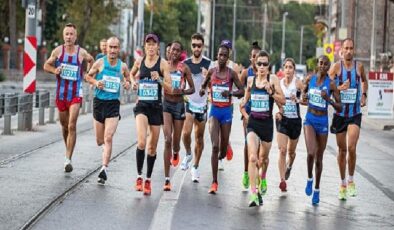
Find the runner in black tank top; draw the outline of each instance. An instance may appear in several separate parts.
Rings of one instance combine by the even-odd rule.
[[[148,34],[145,38],[145,52],[146,56],[141,60],[137,60],[130,71],[130,76],[132,83],[133,89],[138,89],[138,101],[134,111],[136,119],[137,134],[138,142],[136,151],[137,171],[138,175],[135,187],[137,191],[144,191],[144,195],[151,195],[151,180],[150,180],[156,156],[156,150],[160,132],[160,127],[163,122],[161,92],[162,85],[166,90],[171,90],[171,82],[167,63],[158,56],[159,46],[159,38],[154,34]],[[146,143],[148,147],[147,166],[147,173],[144,186],[143,187],[142,171],[145,155],[145,151]],[[140,71],[140,80],[136,81],[135,75]],[[149,139],[147,144],[147,131],[149,127]]]

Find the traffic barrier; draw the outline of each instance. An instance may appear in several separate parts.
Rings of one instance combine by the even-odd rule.
[[[5,135],[12,135],[11,124],[11,116],[16,114],[18,109],[18,94],[5,94],[4,96],[3,94],[4,102],[4,129],[2,134]]]
[[[33,102],[33,94],[24,94],[19,96],[18,101],[18,129],[19,131],[23,131],[27,130],[28,131],[32,130],[32,122]]]
[[[49,91],[45,90],[37,90],[36,92],[36,96],[35,107],[38,108],[39,108],[39,125],[45,125],[45,108],[48,108],[50,103],[50,95]]]

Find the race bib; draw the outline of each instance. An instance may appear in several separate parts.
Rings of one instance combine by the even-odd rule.
[[[195,113],[205,113],[205,106],[200,106],[194,105],[190,103],[189,104],[189,110]]]
[[[173,90],[174,89],[179,89],[181,86],[181,74],[178,70],[177,72],[170,73],[172,85]]]
[[[319,89],[313,88],[309,90],[309,103],[315,106],[322,108],[326,108],[326,101],[322,98],[321,94],[321,90]]]
[[[341,98],[341,102],[344,103],[348,104],[352,104],[356,102],[357,94],[357,89],[353,88],[351,88],[349,89],[340,91]]]
[[[265,112],[269,111],[269,96],[268,94],[264,94],[252,93],[251,96],[251,111],[254,112]]]
[[[144,100],[148,101],[153,100],[158,100],[158,86],[157,82],[141,81],[140,80],[138,90],[138,94],[139,100]]]
[[[298,118],[297,109],[297,103],[290,99],[286,99],[286,103],[283,108],[284,108],[284,116],[288,117],[289,118]]]
[[[116,77],[104,75],[103,78],[104,86],[103,90],[107,92],[113,93],[117,93],[119,91],[120,85],[120,78],[118,77]]]
[[[214,102],[229,102],[230,98],[226,98],[222,96],[222,92],[227,91],[225,90],[229,91],[229,86],[215,85],[213,85],[212,88],[212,97]]]
[[[77,81],[78,79],[78,66],[76,65],[74,65],[63,63],[61,65],[61,72],[60,74],[61,78],[65,79],[66,80]]]

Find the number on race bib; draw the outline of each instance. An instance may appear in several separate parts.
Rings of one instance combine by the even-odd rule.
[[[78,67],[77,65],[73,65],[62,63],[61,66],[61,72],[60,74],[61,78],[65,79],[66,80],[77,81],[78,79]]]
[[[107,92],[113,93],[117,93],[119,91],[120,87],[120,79],[119,77],[115,77],[104,75],[103,78],[104,84],[104,86],[103,90]]]

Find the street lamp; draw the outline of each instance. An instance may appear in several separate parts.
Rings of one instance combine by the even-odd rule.
[[[282,65],[285,58],[285,29],[286,17],[288,14],[288,12],[284,12],[282,20],[282,40],[281,57],[281,63]]]
[[[303,39],[304,25],[301,25],[300,40],[300,44],[299,59],[299,64],[302,64],[302,55],[303,51],[302,53],[303,49]]]

